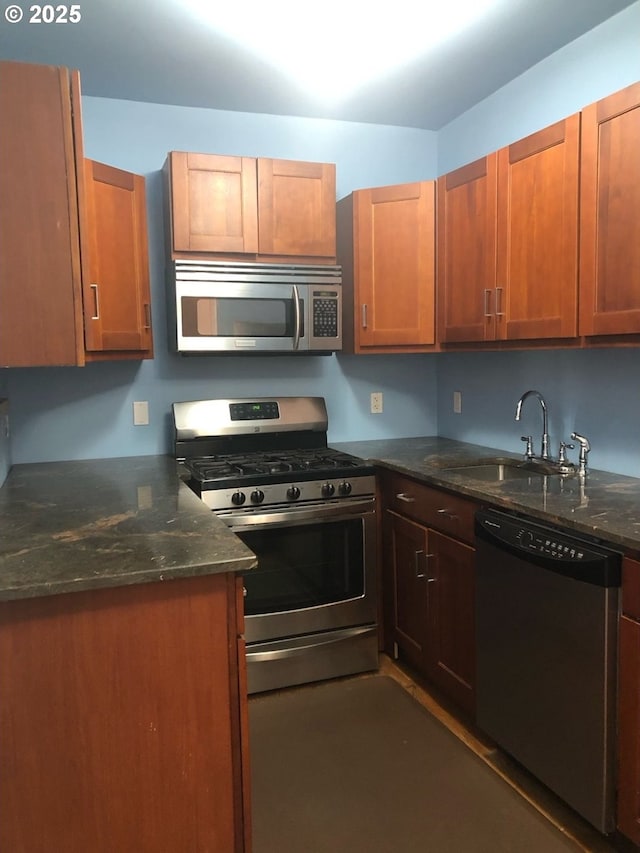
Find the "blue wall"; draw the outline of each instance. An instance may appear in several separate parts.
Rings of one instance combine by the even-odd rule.
[[[83,368],[52,368],[9,370],[6,382],[11,408],[13,462],[22,462],[163,453],[171,450],[170,408],[173,401],[230,396],[312,394],[326,397],[332,441],[404,435],[436,433],[436,362],[418,356],[384,357],[222,357],[185,358],[169,353],[167,339],[164,270],[163,190],[160,170],[169,150],[206,151],[337,163],[339,198],[356,188],[417,180],[436,175],[436,134],[427,131],[344,122],[268,116],[93,98],[83,98],[85,155],[146,176],[155,357],[152,361],[93,364]],[[132,402],[138,400],[149,401],[150,426],[132,426]],[[369,414],[369,392],[384,392],[384,412],[380,415]]]
[[[519,452],[521,448],[520,435],[532,433],[537,439],[541,432],[540,406],[528,400],[521,424],[514,423],[514,409],[521,394],[530,387],[541,391],[549,405],[552,451],[575,430],[588,436],[592,445],[590,460],[592,467],[640,477],[640,349],[595,350],[577,351],[458,353],[438,357],[438,427],[441,435]],[[614,91],[640,79],[640,2],[635,4],[533,68],[442,130],[439,137],[439,173],[445,172],[503,146],[549,124]],[[462,414],[453,414],[453,390],[462,391]]]
[[[429,355],[183,359],[168,352],[165,313],[161,168],[168,150],[191,150],[336,162],[339,198],[356,188],[431,178],[536,130],[625,85],[640,78],[640,1],[541,63],[436,134],[427,131],[342,122],[257,115],[91,98],[82,99],[86,155],[147,176],[155,356],[153,362],[101,364],[80,368],[7,370],[0,372],[0,396],[10,396],[13,462],[161,453],[170,451],[170,406],[173,401],[208,397],[268,394],[318,394],[327,398],[331,441],[436,433],[517,451],[521,433],[539,433],[539,415],[530,401],[521,424],[513,423],[514,404],[525,389],[538,387],[550,405],[553,448],[575,428],[591,437],[593,466],[640,476],[638,424],[640,351],[533,352]],[[151,424],[142,428],[132,426],[132,401],[149,400]],[[369,415],[369,392],[385,392],[385,414]],[[452,414],[452,391],[463,392],[462,414]]]

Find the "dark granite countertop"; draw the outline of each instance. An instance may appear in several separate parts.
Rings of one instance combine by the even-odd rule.
[[[471,497],[483,503],[505,508],[574,531],[591,535],[640,555],[640,479],[596,470],[589,470],[583,482],[576,476],[563,477],[556,475],[498,482],[486,482],[474,479],[466,473],[447,470],[446,466],[472,462],[481,457],[507,457],[522,459],[518,454],[439,437],[422,437],[340,443],[331,446],[375,462],[379,466],[409,475],[425,483]]]
[[[180,479],[175,459],[168,456],[146,456],[115,459],[14,465],[0,492],[0,600],[6,600],[165,580],[174,578],[250,569],[256,565],[256,556],[220,521]]]

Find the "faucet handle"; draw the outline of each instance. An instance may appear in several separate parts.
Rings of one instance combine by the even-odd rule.
[[[559,448],[558,461],[561,465],[567,462],[566,450],[568,449],[570,450],[574,449],[575,445],[560,441]]]
[[[529,460],[533,459],[534,455],[533,453],[532,436],[528,435],[529,436],[521,436],[521,441],[526,442],[525,459]]]

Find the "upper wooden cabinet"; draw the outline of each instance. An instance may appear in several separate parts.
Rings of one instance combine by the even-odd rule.
[[[13,367],[84,364],[89,359],[148,357],[151,353],[149,319],[138,337],[125,336],[141,322],[137,306],[130,317],[124,317],[143,287],[149,292],[144,219],[125,209],[108,190],[93,188],[93,179],[86,182],[89,197],[85,199],[84,163],[82,137],[80,83],[78,72],[59,67],[2,61],[0,71],[0,195],[6,202],[0,205],[0,366]],[[109,264],[116,274],[105,278],[99,298],[104,309],[102,331],[98,336],[88,328],[86,350],[82,314],[95,315],[95,289],[82,277],[97,264],[102,274]],[[126,230],[136,217],[139,221],[134,236]],[[133,271],[126,266],[136,256]]]
[[[338,202],[338,261],[343,267],[344,314],[343,333],[343,350],[353,352],[417,351],[431,349],[435,341],[435,181],[426,181],[401,185],[358,190]]]
[[[171,257],[189,255],[262,255],[261,260],[293,258],[310,262],[335,263],[335,218],[335,166],[331,164],[179,152],[170,152],[165,165],[165,175],[168,188]]]
[[[0,366],[76,365],[83,363],[82,309],[78,219],[74,141],[81,150],[79,79],[77,73],[58,67],[1,62],[0,69],[0,196],[4,200],[0,206]]]
[[[584,109],[582,123],[581,222],[580,280],[581,285],[580,334],[587,336],[640,333],[640,83],[636,83]]]
[[[578,250],[578,196],[580,115],[576,114],[475,162],[438,179],[438,268],[439,338],[442,343],[483,341],[564,338],[577,336]]]
[[[84,225],[81,229],[85,344],[87,352],[122,351],[152,351],[148,251],[146,217],[145,178],[85,158],[84,171],[84,200],[86,207]]]

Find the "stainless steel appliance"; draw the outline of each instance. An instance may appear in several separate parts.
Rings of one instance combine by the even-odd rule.
[[[620,555],[590,540],[508,514],[487,510],[476,514],[477,725],[538,778],[604,834],[615,829],[615,729],[618,609],[621,570]]]
[[[176,457],[184,462],[190,487],[258,556],[258,567],[245,574],[245,636],[247,644],[248,688],[251,693],[374,669],[378,666],[376,571],[376,510],[374,469],[362,460],[327,447],[327,414],[324,399],[316,397],[272,397],[173,403]]]
[[[180,260],[174,262],[175,303],[170,314],[172,326],[175,320],[175,341],[178,353],[292,353],[325,354],[342,349],[342,288],[341,267],[320,265],[286,265]]]

